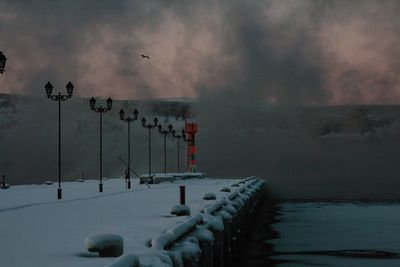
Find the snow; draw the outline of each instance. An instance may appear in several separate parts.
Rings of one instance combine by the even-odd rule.
[[[228,187],[223,187],[223,189],[222,187],[220,191],[223,192],[231,192],[231,189]]]
[[[203,197],[204,200],[214,200],[216,199],[216,195],[213,193],[205,193]]]
[[[160,235],[156,237],[151,240],[151,246],[154,248],[160,249],[164,249],[170,246],[174,242],[182,236],[187,233],[193,230],[198,223],[199,225],[202,221],[202,217],[200,214],[196,214],[196,215],[185,220],[178,224],[174,227],[168,230],[167,232]]]
[[[85,241],[85,245],[89,252],[99,252],[101,257],[102,256],[121,256],[123,253],[123,239],[120,235],[112,234],[108,234],[97,234],[86,238]]]
[[[164,183],[153,185],[149,188],[145,185],[139,185],[139,179],[132,179],[132,190],[125,190],[125,179],[108,179],[103,181],[104,187],[104,193],[98,193],[98,180],[91,180],[85,179],[85,183],[77,182],[66,182],[62,183],[63,193],[63,200],[57,200],[57,183],[50,185],[29,185],[13,186],[6,190],[0,190],[0,227],[2,231],[0,238],[0,257],[2,264],[8,267],[33,266],[50,267],[58,266],[91,267],[102,266],[112,263],[116,258],[100,258],[95,254],[87,252],[84,242],[86,237],[103,233],[113,233],[124,237],[124,252],[128,254],[134,254],[140,257],[144,264],[157,263],[161,266],[165,266],[165,255],[159,254],[155,257],[155,251],[148,246],[151,239],[172,228],[188,218],[169,215],[169,207],[179,203],[179,185],[186,185],[186,203],[190,208],[193,214],[197,214],[208,205],[212,205],[221,200],[207,201],[202,199],[205,192],[214,192],[219,200],[227,194],[220,192],[220,188],[229,186],[237,181],[237,179],[197,179],[180,180],[174,183]]]
[[[139,266],[139,259],[137,256],[130,254],[125,254],[119,257],[111,263],[103,267],[116,267]]]
[[[170,213],[174,215],[181,216],[190,215],[190,208],[186,205],[182,205],[178,204],[180,205],[175,205],[170,208]]]

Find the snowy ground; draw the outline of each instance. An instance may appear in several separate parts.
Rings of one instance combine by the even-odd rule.
[[[171,206],[179,203],[179,185],[186,185],[186,203],[191,209],[192,215],[198,212],[206,205],[214,202],[202,200],[203,194],[209,192],[216,193],[219,198],[227,194],[219,191],[222,187],[231,185],[238,180],[230,179],[196,179],[151,185],[151,189],[144,185],[139,185],[138,179],[133,179],[133,190],[126,190],[124,181],[120,179],[110,179],[104,181],[104,193],[98,193],[98,181],[92,180],[87,180],[83,183],[77,182],[62,183],[63,193],[63,200],[56,200],[57,184],[47,185],[29,185],[15,186],[5,190],[0,190],[0,254],[1,266],[14,267],[29,266],[36,267],[72,266],[76,267],[85,266],[102,266],[112,261],[114,258],[99,258],[96,253],[90,253],[85,249],[84,242],[85,238],[94,234],[103,233],[115,233],[124,237],[124,252],[139,255],[148,254],[150,250],[146,245],[149,240],[185,218],[170,215],[168,210]]]

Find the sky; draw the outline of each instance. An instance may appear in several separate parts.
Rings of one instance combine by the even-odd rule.
[[[194,119],[199,123],[197,142],[198,169],[212,176],[242,176],[255,175],[269,179],[274,190],[286,198],[398,198],[398,152],[400,148],[400,111],[395,107],[364,107],[369,131],[363,133],[363,121],[354,120],[355,109],[352,105],[397,105],[400,101],[400,15],[400,0],[272,0],[134,1],[0,0],[0,49],[8,58],[5,72],[0,77],[0,93],[24,94],[37,96],[36,100],[23,101],[3,110],[0,135],[0,170],[22,183],[34,177],[35,181],[49,180],[56,173],[57,129],[56,103],[46,100],[44,86],[50,80],[58,93],[70,80],[75,86],[74,98],[63,105],[63,153],[66,178],[79,177],[81,170],[89,177],[97,177],[98,115],[90,111],[86,97],[97,97],[119,99],[104,119],[104,175],[120,176],[124,168],[117,158],[124,155],[126,130],[118,116],[121,106],[131,111],[138,107],[141,116],[152,117],[158,115],[125,99],[196,98],[192,103]],[[139,124],[134,126],[135,166],[140,173],[147,171],[147,135]],[[154,170],[162,170],[162,137],[154,135]],[[342,129],[327,136],[321,136],[323,129]],[[336,109],[323,108],[332,105],[350,105]],[[174,149],[175,143],[170,143],[167,147]],[[173,124],[179,129],[181,121]]]
[[[400,12],[400,2],[396,0],[262,0],[242,1],[237,0],[171,1],[141,1],[121,0],[117,1],[19,0],[0,0],[0,48],[8,58],[6,69],[0,80],[0,93],[43,95],[43,86],[49,80],[58,88],[62,88],[70,79],[76,87],[76,95],[83,97],[97,96],[124,99],[150,98],[207,97],[226,94],[235,99],[244,99],[249,102],[258,101],[282,105],[394,104],[400,101],[399,82]],[[142,58],[141,54],[148,55],[150,59]]]

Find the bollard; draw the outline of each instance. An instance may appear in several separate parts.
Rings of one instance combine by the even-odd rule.
[[[213,266],[216,267],[222,267],[224,262],[223,237],[224,230],[224,226],[222,218],[214,216],[210,214],[205,214],[204,217],[203,217],[207,228],[211,231],[214,237],[213,250]]]
[[[199,262],[201,267],[213,267],[213,252],[214,236],[212,232],[211,231],[204,228],[198,228],[193,234],[197,239],[199,243],[199,246],[201,250],[200,258],[200,262]]]
[[[185,205],[185,186],[179,186],[180,190],[180,203],[181,205]]]
[[[231,235],[231,230],[232,216],[227,212],[223,210],[218,213],[218,215],[222,218],[224,226],[223,239],[223,244],[224,262],[223,266],[226,267],[231,267],[232,262],[231,261],[232,257],[231,252],[232,254],[231,247],[231,240],[232,242]]]
[[[199,267],[200,265],[200,258],[201,250],[199,246],[198,241],[197,239],[193,237],[188,237],[190,238],[187,238],[183,241],[175,244],[172,248],[172,250],[181,254],[182,264],[183,262],[183,267]]]

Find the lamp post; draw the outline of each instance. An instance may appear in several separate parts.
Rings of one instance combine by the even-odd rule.
[[[0,72],[1,74],[4,73],[7,59],[3,53],[4,52],[0,51]]]
[[[179,169],[180,158],[179,157],[179,142],[182,137],[183,139],[184,134],[185,136],[185,132],[182,128],[182,133],[180,134],[176,134],[175,130],[172,130],[172,136],[176,138],[178,140],[177,145],[178,143],[178,174],[180,170]]]
[[[142,126],[146,129],[148,129],[149,137],[149,175],[148,180],[150,180],[151,172],[151,130],[156,127],[157,127],[158,123],[158,120],[155,116],[154,121],[154,123],[152,124],[150,123],[146,124],[146,120],[143,116],[141,123],[142,121]]]
[[[168,129],[163,129],[161,125],[158,126],[158,132],[164,136],[164,173],[166,174],[166,157],[166,139],[167,135],[171,133],[173,129],[173,127],[170,123],[168,126]]]
[[[128,185],[128,189],[132,188],[131,187],[130,174],[131,170],[130,163],[131,162],[130,157],[130,149],[131,151],[130,144],[130,123],[135,121],[138,119],[138,115],[139,113],[137,109],[135,109],[133,113],[133,117],[128,117],[130,116],[124,117],[125,113],[123,109],[121,109],[119,113],[121,121],[127,122],[128,128],[128,166],[127,177],[126,177]]]
[[[5,67],[7,59],[3,53],[4,52],[0,51],[0,72],[1,74],[4,73],[5,69]],[[3,175],[3,184],[2,188],[5,189],[6,185],[5,187],[5,175]]]
[[[190,138],[188,138],[188,136],[185,132],[185,130],[182,130],[182,136],[183,142],[184,140],[187,144],[188,143],[192,142],[192,139]],[[187,150],[187,161],[186,163],[188,168],[190,164],[189,163],[190,159],[189,158],[189,153]]]
[[[51,83],[49,81],[45,86],[46,94],[48,98],[54,101],[58,101],[59,121],[58,126],[58,187],[57,192],[58,199],[62,198],[61,177],[61,102],[66,100],[72,97],[74,87],[72,83],[69,81],[66,86],[67,91],[67,95],[62,95],[59,91],[57,95],[52,95],[52,91],[54,87],[53,87]]]
[[[172,130],[172,136],[177,139],[177,171],[179,174],[180,170],[180,140],[183,136],[184,135],[185,135],[183,128],[182,131],[180,135],[175,133],[177,132],[174,130]]]
[[[103,107],[101,104],[99,107],[95,107],[96,103],[96,101],[94,97],[93,97],[89,100],[90,106],[90,108],[95,112],[99,113],[100,115],[100,171],[99,188],[99,192],[103,192],[102,173],[102,117],[103,113],[105,113],[111,110],[112,106],[112,100],[110,97],[108,98],[106,103],[107,107]]]

